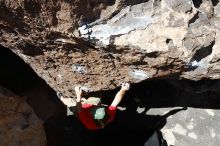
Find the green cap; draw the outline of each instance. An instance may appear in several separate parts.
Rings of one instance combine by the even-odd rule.
[[[92,110],[92,112],[94,119],[99,120],[104,119],[105,115],[105,108],[103,107],[97,107],[99,108],[94,108],[94,110]]]

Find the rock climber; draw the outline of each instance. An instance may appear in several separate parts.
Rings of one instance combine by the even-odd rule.
[[[118,92],[112,102],[110,106],[107,106],[103,104],[100,102],[96,104],[90,103],[85,101],[85,99],[82,98],[83,92],[82,88],[78,86],[75,87],[76,97],[77,97],[76,100],[73,98],[66,98],[60,93],[57,94],[59,98],[66,106],[74,111],[74,115],[78,118],[87,129],[94,130],[100,129],[105,127],[106,125],[114,120],[118,104],[120,103],[123,98],[125,93],[130,89],[130,84],[128,83],[122,83],[121,89]]]

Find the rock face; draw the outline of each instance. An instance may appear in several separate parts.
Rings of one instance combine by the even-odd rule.
[[[168,146],[176,145],[181,146],[191,145],[198,146],[204,146],[209,145],[214,146],[218,146],[220,142],[219,139],[220,136],[218,130],[219,132],[219,122],[216,122],[219,116],[219,110],[207,109],[190,108],[186,111],[182,111],[178,113],[167,118],[167,122],[161,130],[164,138],[165,138],[168,144]],[[173,108],[163,108],[159,109],[152,109],[146,114],[157,115],[163,115],[165,111],[169,111]]]
[[[138,0],[134,1],[130,0],[76,0],[72,1],[68,0],[20,0],[16,1],[8,0],[0,0],[0,44],[1,44],[11,49],[33,68],[37,73],[41,77],[52,87],[56,90],[62,92],[66,95],[70,96],[74,94],[73,87],[78,84],[82,85],[85,90],[92,91],[112,89],[119,85],[123,81],[128,81],[136,83],[149,78],[166,77],[179,79],[184,78],[192,80],[200,80],[204,78],[213,79],[219,79],[220,66],[219,62],[220,30],[220,3],[217,1],[204,0],[200,1],[192,0]]]
[[[16,96],[9,91],[1,87],[0,88],[0,136],[1,146],[10,146],[14,145],[23,146],[46,146],[46,137],[43,126],[43,122],[37,118],[30,106],[24,101],[20,98]]]

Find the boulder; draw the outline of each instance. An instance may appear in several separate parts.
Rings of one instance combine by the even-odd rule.
[[[216,1],[202,0],[204,1],[187,0],[98,0],[25,0],[0,0],[0,44],[10,49],[19,56],[35,70],[37,74],[41,77],[55,90],[63,93],[68,96],[74,96],[74,86],[80,85],[88,92],[113,89],[118,86],[124,81],[129,81],[132,83],[137,83],[147,79],[166,77],[167,78],[196,80],[207,79],[219,79],[220,65],[219,61],[220,31],[219,23],[220,21],[220,3]]]
[[[46,146],[46,135],[44,130],[43,123],[36,115],[32,109],[22,98],[18,97],[9,91],[4,88],[0,87],[0,136],[1,146],[10,146],[14,145],[25,146]]]

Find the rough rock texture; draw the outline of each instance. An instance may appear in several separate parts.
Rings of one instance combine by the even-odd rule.
[[[167,122],[166,124],[162,129],[163,136],[166,140],[168,144],[168,146],[176,145],[181,146],[186,146],[190,145],[197,146],[218,146],[220,143],[219,136],[220,138],[219,130],[220,132],[219,125],[219,110],[207,109],[190,108],[186,111],[182,111],[178,113],[167,118]],[[159,109],[152,109],[146,114],[155,115],[163,115],[169,111],[174,108],[161,108]]]
[[[89,91],[93,91],[116,88],[121,81],[130,81],[134,83],[150,78],[163,77],[178,78],[186,78],[192,80],[199,80],[204,78],[215,79],[219,79],[220,66],[219,62],[220,30],[220,3],[216,0],[137,0],[73,0],[19,0],[15,1],[11,0],[0,0],[0,44],[1,44],[11,49],[33,68],[39,76],[46,80],[48,84],[56,90],[60,91],[69,96],[74,95],[73,86],[79,84]]]
[[[43,126],[43,122],[40,120],[38,118],[28,104],[20,98],[16,96],[9,91],[1,87],[0,88],[0,142],[1,140],[0,145],[3,146],[10,146],[14,145],[19,146],[46,146],[46,137]]]

